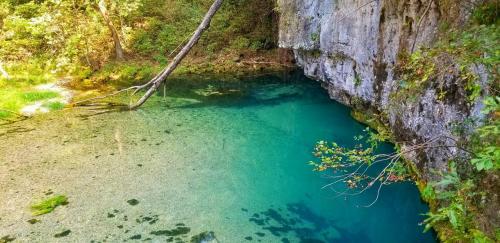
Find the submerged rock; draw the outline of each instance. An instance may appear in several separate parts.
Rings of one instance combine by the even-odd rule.
[[[55,238],[59,238],[68,236],[71,232],[71,230],[67,229],[69,230],[66,230],[62,232],[58,233],[54,235]]]
[[[9,235],[5,235],[7,236],[2,236],[4,237],[0,238],[0,243],[5,243],[14,241],[16,238]]]
[[[191,239],[191,243],[216,243],[220,242],[216,239],[214,232],[210,231],[211,232],[203,232],[199,234],[192,237]]]
[[[135,206],[139,204],[139,201],[136,199],[129,199],[131,200],[127,200],[127,203],[132,206]]]

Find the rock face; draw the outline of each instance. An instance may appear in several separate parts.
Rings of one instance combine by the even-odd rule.
[[[437,40],[439,28],[445,23],[452,25],[461,25],[467,20],[471,6],[466,6],[460,1],[426,0],[278,0],[278,5],[281,15],[279,33],[279,47],[292,49],[298,64],[309,77],[321,81],[333,99],[355,108],[383,114],[396,139],[403,147],[432,139],[439,135],[454,137],[451,132],[453,123],[459,123],[471,117],[480,115],[481,102],[467,104],[467,96],[463,86],[457,80],[458,72],[450,73],[433,82],[440,83],[447,88],[454,90],[454,96],[447,101],[438,99],[438,92],[434,85],[430,85],[410,101],[396,102],[390,98],[398,91],[399,83],[396,70],[399,54],[410,53],[423,46],[430,46]],[[411,153],[406,157],[416,164],[425,179],[432,179],[431,169],[444,170],[450,157],[461,152],[456,149],[443,147]],[[436,145],[454,145],[454,141],[448,138],[441,138],[436,141]],[[484,84],[486,77],[481,67],[470,67],[479,74]],[[451,65],[457,71],[458,65]]]

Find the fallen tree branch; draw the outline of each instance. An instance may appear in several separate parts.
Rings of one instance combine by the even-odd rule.
[[[171,63],[154,78],[149,82],[145,85],[139,87],[134,93],[141,89],[145,88],[149,86],[149,88],[143,96],[134,104],[130,105],[130,109],[134,109],[140,106],[145,103],[148,98],[155,92],[166,79],[175,69],[189,52],[191,49],[199,40],[204,31],[209,28],[211,20],[222,4],[223,0],[215,0],[198,27],[188,42],[174,58]]]
[[[193,33],[189,40],[174,58],[171,63],[145,84],[134,86],[119,90],[109,94],[91,98],[83,100],[73,103],[73,105],[80,105],[87,102],[95,100],[102,99],[117,95],[127,91],[133,90],[132,96],[141,90],[150,87],[146,92],[135,104],[129,105],[129,109],[135,109],[145,103],[146,101],[160,86],[175,69],[189,52],[192,48],[199,40],[204,31],[208,29],[210,25],[211,20],[222,4],[223,0],[215,0],[198,27]],[[169,58],[185,41],[185,39],[171,54],[170,52]]]

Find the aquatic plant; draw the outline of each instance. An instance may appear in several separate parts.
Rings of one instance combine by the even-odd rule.
[[[45,105],[49,110],[60,110],[64,108],[65,106],[65,104],[61,102],[57,101],[53,101],[55,102],[51,102]]]
[[[46,214],[52,212],[57,207],[61,205],[65,205],[68,204],[68,200],[66,196],[64,195],[57,195],[52,197],[35,204],[31,205],[31,210],[33,215],[36,216]]]

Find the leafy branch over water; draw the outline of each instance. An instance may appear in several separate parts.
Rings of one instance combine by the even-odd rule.
[[[422,197],[427,201],[438,206],[435,210],[426,214],[427,218],[424,221],[425,231],[444,222],[449,222],[452,231],[450,240],[459,242],[473,240],[477,242],[493,242],[475,224],[474,216],[481,207],[477,205],[477,201],[484,201],[486,191],[480,191],[481,175],[498,172],[500,168],[500,149],[497,144],[500,133],[498,115],[500,111],[500,97],[490,97],[485,99],[483,112],[486,116],[480,127],[475,130],[467,144],[462,144],[451,136],[440,135],[430,139],[425,142],[398,148],[393,153],[377,153],[376,150],[380,143],[389,140],[390,136],[388,132],[384,130],[377,134],[366,129],[368,136],[358,136],[354,139],[360,143],[351,148],[341,146],[334,142],[319,141],[315,146],[313,154],[320,161],[311,161],[310,163],[316,171],[333,170],[334,175],[329,177],[334,180],[322,188],[330,188],[341,196],[353,196],[361,194],[374,186],[377,191],[376,198],[367,207],[371,206],[378,200],[382,186],[409,179],[411,178],[402,159],[409,154],[431,148],[456,148],[466,153],[470,159],[470,163],[461,166],[471,166],[474,171],[469,171],[467,176],[460,175],[455,161],[463,161],[463,157],[450,158],[449,172],[436,172],[442,180],[438,181],[429,181],[422,191]],[[345,191],[336,191],[334,186],[340,183],[346,186]],[[444,140],[451,140],[453,144],[439,143]],[[383,168],[377,167],[373,167],[378,164]],[[377,171],[374,176],[372,170]]]
[[[353,138],[360,143],[351,148],[343,147],[334,142],[330,144],[324,141],[319,141],[316,145],[313,153],[320,161],[311,161],[310,164],[314,166],[316,171],[324,171],[328,169],[332,169],[336,175],[330,177],[333,181],[322,188],[331,187],[339,183],[345,183],[346,189],[340,192],[336,191],[340,196],[354,196],[362,193],[375,186],[377,189],[377,195],[373,202],[364,207],[370,207],[377,201],[382,187],[389,184],[409,179],[409,174],[405,165],[402,160],[404,156],[410,153],[419,151],[430,148],[449,147],[451,146],[438,144],[437,141],[444,139],[455,140],[453,138],[442,135],[430,139],[425,142],[398,148],[395,152],[389,153],[377,153],[376,150],[380,143],[387,141],[389,137],[388,133],[373,133],[367,127],[366,131],[368,135],[364,142],[365,136],[357,136]],[[373,175],[370,170],[376,170],[375,165],[383,166],[381,170]]]

